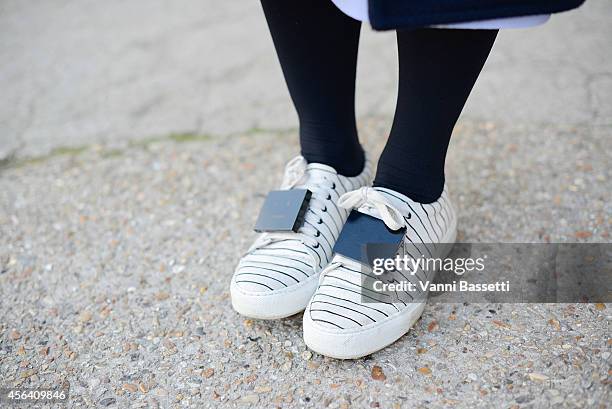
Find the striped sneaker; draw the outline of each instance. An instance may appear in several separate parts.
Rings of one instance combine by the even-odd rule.
[[[287,317],[304,310],[317,286],[320,272],[326,267],[332,257],[332,249],[350,212],[336,204],[342,194],[370,184],[372,177],[372,164],[367,157],[362,173],[354,177],[346,177],[338,174],[332,167],[317,163],[307,163],[303,156],[298,156],[287,164],[281,189],[301,188],[310,190],[312,194],[305,215],[303,226],[297,232],[261,233],[239,263],[230,284],[232,304],[237,312],[250,317],[262,319],[273,319]]]
[[[386,302],[384,297],[369,299],[367,290],[362,289],[362,277],[372,275],[372,268],[336,253],[334,258],[320,276],[320,283],[304,313],[303,322],[304,340],[308,347],[317,352],[334,358],[349,359],[365,356],[388,346],[406,333],[421,315],[426,303],[427,292],[422,292],[414,298],[415,293],[401,292],[392,301]],[[419,204],[389,188],[364,188],[345,194],[339,201],[340,206],[350,208],[382,220],[392,230],[405,228],[405,234],[397,255],[421,258],[421,252],[427,257],[446,257],[452,245],[443,245],[439,243],[454,243],[456,236],[456,214],[449,200],[446,186],[439,200],[429,204]],[[435,272],[418,270],[415,275],[403,274],[401,279],[415,282],[432,280]],[[401,274],[397,270],[391,274]]]

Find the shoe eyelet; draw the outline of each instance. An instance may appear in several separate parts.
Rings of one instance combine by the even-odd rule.
[[[326,199],[327,200],[331,200],[331,196],[329,193]]]
[[[323,212],[327,212],[327,208],[325,205],[324,209],[322,209]]]
[[[318,224],[322,224],[323,222],[322,218],[321,220],[320,218],[317,223]]]
[[[334,189],[335,191],[336,185],[334,181],[332,184],[332,189]]]
[[[319,247],[319,243],[318,243],[314,246],[312,247],[314,248],[318,248]]]
[[[319,237],[321,235],[320,231],[317,230],[315,236],[315,237]]]

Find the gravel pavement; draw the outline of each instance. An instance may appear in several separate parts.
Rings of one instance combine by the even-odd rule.
[[[265,192],[278,185],[284,162],[297,153],[295,122],[257,3],[186,1],[180,11],[165,1],[153,0],[145,10],[139,2],[50,1],[41,3],[5,1],[0,5],[0,56],[9,63],[0,65],[0,146],[7,153],[0,165],[0,386],[34,387],[70,384],[69,408],[94,407],[293,407],[334,408],[609,407],[611,383],[611,304],[450,304],[431,301],[412,331],[387,349],[356,361],[336,361],[308,351],[301,338],[301,316],[272,322],[244,319],[231,310],[228,287],[237,259],[254,238],[251,228]],[[609,242],[612,229],[612,52],[610,48],[612,7],[606,0],[590,0],[580,12],[554,18],[549,25],[533,30],[533,42],[526,42],[528,31],[505,32],[454,134],[447,164],[447,180],[459,211],[459,239],[468,242]],[[383,147],[393,105],[393,49],[378,47],[391,35],[368,33],[364,53],[381,57],[359,73],[373,82],[361,88],[361,134],[367,150],[377,155]],[[238,32],[240,27],[254,30],[249,44]],[[217,21],[229,15],[237,17],[229,26]],[[211,55],[218,55],[218,71],[212,70]],[[131,22],[143,16],[144,26],[137,29]],[[209,5],[211,16],[194,12]],[[62,58],[73,54],[76,64]]]

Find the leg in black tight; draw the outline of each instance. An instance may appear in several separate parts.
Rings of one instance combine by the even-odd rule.
[[[388,142],[380,158],[374,185],[395,190],[418,202],[427,203],[437,200],[444,187],[444,166],[446,153],[452,131],[475,82],[489,54],[497,34],[496,30],[417,29],[408,31],[398,31],[399,71],[399,89],[395,116]]]
[[[337,9],[330,0],[305,0],[297,1],[275,0],[261,0],[266,18],[289,90],[298,114],[300,125],[300,141],[302,154],[308,162],[316,162],[329,165],[345,176],[355,176],[361,172],[364,164],[364,154],[358,140],[355,117],[354,101],[357,54],[361,24],[347,16]]]

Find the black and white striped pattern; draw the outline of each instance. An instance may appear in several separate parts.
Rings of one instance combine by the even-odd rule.
[[[253,295],[273,297],[275,293],[286,294],[307,280],[317,279],[319,273],[331,260],[333,247],[347,219],[349,211],[338,206],[337,201],[342,194],[369,184],[372,177],[372,163],[366,159],[366,165],[362,173],[355,177],[344,177],[328,166],[315,163],[305,165],[303,181],[292,187],[309,189],[313,193],[305,218],[304,227],[299,233],[261,233],[245,256],[240,260],[232,280],[232,297]],[[310,288],[305,301],[298,311],[303,310],[316,285]]]
[[[398,294],[387,302],[380,302],[380,294],[372,294],[370,299],[368,289],[362,289],[362,274],[371,275],[371,269],[337,254],[332,261],[329,269],[323,274],[319,285],[305,313],[313,327],[318,326],[323,329],[340,331],[366,328],[398,314],[416,302],[424,302],[428,294],[421,294],[415,299],[415,294],[407,293]],[[401,212],[406,222],[406,233],[399,251],[400,256],[405,254],[415,258],[420,258],[422,254],[426,257],[446,257],[442,253],[450,247],[440,244],[455,240],[456,214],[449,200],[446,186],[441,196],[436,202],[429,204],[417,203],[398,193],[384,188],[373,188],[382,194],[389,204]],[[418,280],[433,280],[433,272],[416,271],[414,275],[407,271],[396,271],[397,280],[409,280],[418,285]],[[372,302],[362,302],[362,292],[364,299]]]

